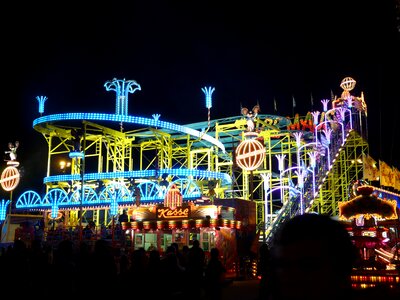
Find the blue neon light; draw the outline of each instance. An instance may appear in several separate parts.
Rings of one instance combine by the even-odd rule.
[[[10,203],[10,200],[6,200],[2,199],[1,201],[0,208],[0,222],[3,222],[5,220],[6,216],[7,208]]]
[[[212,94],[215,90],[215,88],[207,87],[209,88],[206,87],[202,88],[202,90],[204,93],[206,97],[206,108],[210,109],[212,106]]]
[[[75,151],[73,151],[69,153],[69,158],[84,158],[84,156],[83,152]]]
[[[174,176],[180,176],[200,178],[220,179],[223,180],[223,184],[231,184],[232,180],[230,176],[225,173],[202,170],[194,169],[184,169],[168,169],[148,170],[130,171],[118,172],[96,173],[87,173],[83,176],[85,181],[98,180],[102,180],[118,178],[142,178],[155,177],[160,174],[166,174]],[[62,175],[58,175],[45,177],[43,181],[44,184],[52,182],[56,182],[77,181],[81,180],[81,174],[74,174],[68,175],[64,174]]]
[[[115,200],[111,201],[110,208],[110,213],[112,216],[116,216],[118,213],[118,204],[116,200],[114,199]]]
[[[25,192],[17,199],[16,208],[20,209],[45,210],[52,209],[52,217],[57,216],[59,208],[76,209],[80,207],[85,208],[89,208],[118,209],[118,205],[134,204],[135,196],[135,191],[127,188],[124,183],[117,182],[113,182],[97,193],[93,188],[84,185],[83,199],[81,199],[81,194],[79,189],[69,193],[61,189],[57,188],[51,190],[41,199],[37,193],[32,191]],[[140,192],[140,202],[146,204],[154,203],[154,204],[163,202],[166,194],[171,186],[174,184],[180,188],[184,201],[193,200],[201,197],[201,193],[200,189],[194,181],[186,179],[177,179],[169,184],[167,188],[160,186],[156,182],[146,181],[136,185]]]
[[[137,90],[141,90],[141,87],[136,81],[132,80],[125,81],[125,79],[119,80],[114,78],[112,81],[107,81],[104,85],[107,91],[116,91],[116,115],[123,115],[128,116],[128,93],[133,93]]]
[[[155,119],[133,116],[119,115],[99,113],[67,113],[63,114],[56,114],[44,116],[38,118],[33,121],[33,126],[34,128],[39,125],[51,122],[63,121],[72,120],[80,120],[107,121],[123,123],[136,124],[155,127],[159,128],[163,128],[187,134],[199,139],[202,139],[209,142],[218,148],[225,153],[225,146],[219,141],[213,137],[209,135],[185,126],[180,125]]]
[[[39,112],[41,115],[44,111],[44,104],[45,102],[48,98],[45,96],[37,96],[36,98],[39,103]]]

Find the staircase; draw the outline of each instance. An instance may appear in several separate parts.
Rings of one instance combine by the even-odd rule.
[[[312,172],[307,172],[307,176],[304,179],[304,185],[302,190],[303,200],[303,212],[314,212],[334,216],[338,216],[338,202],[348,199],[348,188],[352,181],[362,178],[363,173],[362,162],[362,154],[368,152],[368,144],[365,138],[363,137],[362,122],[360,122],[360,115],[353,112],[352,119],[343,121],[343,130],[337,130],[332,132],[329,147],[329,157],[325,157],[316,163],[315,169],[315,195],[313,192],[313,176]],[[282,222],[297,215],[301,214],[302,210],[300,206],[300,192],[287,201],[283,205],[274,219],[272,223],[266,230],[265,242],[271,246],[273,242],[274,235]]]

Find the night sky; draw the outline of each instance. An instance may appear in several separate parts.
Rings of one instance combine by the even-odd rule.
[[[5,151],[9,141],[20,140],[18,158],[22,164],[24,186],[40,186],[46,170],[46,143],[43,137],[31,127],[33,120],[39,116],[36,96],[48,96],[45,106],[45,114],[72,112],[115,113],[115,92],[106,92],[104,83],[114,78],[138,81],[142,90],[129,95],[129,114],[149,117],[158,112],[163,120],[183,124],[207,121],[207,112],[202,87],[215,86],[211,119],[240,115],[241,106],[252,108],[255,104],[260,103],[261,113],[292,116],[292,97],[296,102],[295,112],[305,115],[309,110],[323,110],[320,100],[341,95],[340,81],[349,75],[358,82],[351,93],[358,97],[363,91],[368,108],[368,120],[370,153],[375,160],[381,160],[400,169],[400,106],[400,33],[397,28],[395,1],[336,1],[224,1],[111,1],[107,5],[96,2],[92,5],[71,1],[58,1],[50,6],[41,2],[11,3],[8,10],[3,10],[2,31],[3,112],[1,142]],[[273,99],[277,100],[277,113],[274,112]],[[311,108],[311,96],[315,104]]]

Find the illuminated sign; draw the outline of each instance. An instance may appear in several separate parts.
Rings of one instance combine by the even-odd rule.
[[[157,219],[169,219],[184,218],[188,218],[190,214],[190,207],[178,207],[174,209],[168,208],[157,208]]]
[[[54,220],[58,220],[62,218],[63,216],[64,215],[60,212],[57,212],[57,213],[56,217],[52,217],[52,213],[50,211],[47,215],[48,218]]]
[[[249,139],[241,142],[238,146],[236,150],[236,162],[238,166],[244,170],[251,171],[257,169],[263,162],[266,154],[265,149],[262,143],[256,139]]]
[[[5,191],[13,191],[17,186],[20,180],[20,174],[17,168],[13,166],[9,166],[5,168],[1,174],[0,184]]]

